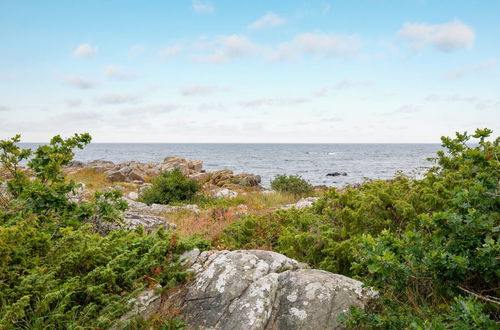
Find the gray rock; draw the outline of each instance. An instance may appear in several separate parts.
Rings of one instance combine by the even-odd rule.
[[[224,188],[216,191],[215,190],[214,197],[219,199],[222,198],[236,198],[238,195],[238,193],[234,191],[229,189]]]
[[[111,182],[122,182],[126,180],[127,176],[121,171],[116,171],[112,170],[114,171],[109,171],[106,176],[106,179],[110,181]]]
[[[185,321],[190,329],[340,329],[339,316],[348,311],[350,306],[364,307],[366,303],[378,295],[375,291],[363,287],[362,283],[347,277],[319,270],[307,269],[307,266],[277,253],[269,251],[251,250],[204,252],[194,250],[182,256],[184,264],[191,265],[191,270],[195,272],[195,280],[183,288],[180,293],[170,296],[164,296],[162,303],[162,310],[180,311],[180,317]]]
[[[165,218],[159,216],[155,216],[139,214],[131,212],[124,212],[122,221],[118,222],[110,222],[104,221],[97,217],[92,217],[86,221],[93,224],[96,232],[102,235],[107,235],[112,231],[123,227],[123,228],[131,230],[141,226],[149,233],[158,228],[162,226],[166,230],[171,230],[175,229],[176,225],[171,223],[168,223]]]
[[[131,305],[131,309],[121,317],[119,321],[109,329],[122,329],[126,327],[130,322],[133,318],[140,316],[144,319],[149,319],[157,311],[160,306],[161,302],[161,292],[160,294],[161,285],[157,284],[154,288],[149,288],[142,291],[134,298],[129,300],[127,304]]]
[[[297,203],[293,204],[289,204],[285,205],[280,209],[284,209],[285,210],[295,208],[300,210],[305,208],[310,207],[316,202],[319,200],[319,197],[308,197],[300,200]]]

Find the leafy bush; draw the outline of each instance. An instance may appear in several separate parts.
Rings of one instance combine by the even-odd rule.
[[[140,227],[135,231],[117,230],[105,237],[95,234],[91,224],[83,221],[92,217],[98,217],[104,221],[120,221],[120,214],[127,206],[119,191],[96,192],[93,201],[76,203],[69,198],[78,186],[72,181],[68,181],[62,169],[73,157],[73,147],[81,148],[91,140],[88,134],[76,135],[67,139],[56,136],[46,145],[38,147],[35,151],[19,148],[20,136],[0,141],[0,162],[7,175],[6,188],[0,195],[0,329],[24,328],[46,329],[108,328],[129,308],[127,301],[143,288],[158,283],[167,288],[186,280],[185,271],[177,259],[177,254],[194,247],[206,248],[208,243],[199,239],[180,240],[173,234],[160,229],[151,235],[146,235]],[[22,161],[27,161],[27,169],[20,166]],[[180,328],[177,322],[166,323]]]
[[[152,186],[143,190],[139,196],[139,200],[149,205],[154,203],[163,204],[168,204],[174,202],[183,202],[192,199],[197,192],[202,188],[195,180],[190,178],[185,175],[177,167],[174,170],[170,171],[162,172],[159,176],[152,179]]]
[[[492,132],[484,128],[471,136],[457,133],[456,138],[441,138],[446,151],[438,151],[435,164],[421,180],[400,175],[391,180],[371,180],[357,187],[347,187],[341,192],[333,188],[310,210],[278,212],[271,215],[248,217],[229,226],[220,242],[230,247],[267,247],[322,269],[357,277],[380,291],[382,299],[367,312],[354,311],[346,324],[363,328],[483,328],[492,325],[490,318],[499,319],[500,268],[498,264],[500,249],[499,227],[500,219],[500,186],[499,138],[493,141],[486,141]],[[466,146],[471,137],[480,140],[475,147]]]
[[[277,175],[271,182],[271,188],[276,191],[301,196],[307,195],[313,193],[313,186],[307,181],[299,176],[289,175],[291,176],[285,175]]]

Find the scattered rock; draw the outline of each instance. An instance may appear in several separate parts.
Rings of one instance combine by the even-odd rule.
[[[319,197],[308,197],[300,200],[296,203],[294,204],[290,204],[284,205],[281,209],[287,210],[290,209],[295,208],[300,210],[305,208],[310,207],[316,202],[319,200]]]
[[[377,296],[377,292],[363,287],[363,283],[347,277],[319,270],[307,269],[306,265],[271,251],[252,250],[199,252],[195,250],[183,255],[184,261],[195,273],[195,280],[172,294],[166,293],[162,298],[160,311],[175,314],[186,322],[188,328],[193,329],[333,329],[341,327],[338,317],[352,306],[364,307],[369,301]]]
[[[122,182],[126,180],[126,175],[121,171],[111,171],[107,173],[106,178],[108,181],[113,182]]]
[[[116,324],[111,327],[111,329],[121,329],[125,328],[130,321],[135,318],[139,316],[145,319],[149,319],[157,311],[160,306],[161,302],[161,296],[160,289],[163,287],[157,283],[153,288],[148,288],[142,291],[134,298],[129,300],[128,304],[132,305],[131,310],[124,314]]]
[[[234,191],[227,189],[222,189],[218,190],[214,193],[214,197],[217,198],[236,198],[238,195],[238,193]]]
[[[155,216],[139,214],[132,212],[124,212],[123,216],[123,220],[120,222],[108,222],[101,219],[97,217],[93,217],[86,221],[93,224],[96,232],[102,235],[108,235],[111,231],[116,230],[120,228],[130,229],[131,230],[141,226],[149,233],[158,228],[163,226],[165,230],[175,229],[176,225],[171,223],[168,223],[165,218],[159,216]]]
[[[129,192],[127,196],[129,199],[134,200],[134,201],[138,199],[138,193],[134,191],[130,192]]]
[[[128,203],[130,211],[138,214],[155,215],[162,215],[168,213],[176,212],[181,210],[185,210],[190,211],[195,213],[199,213],[200,211],[199,207],[195,204],[189,204],[185,205],[177,206],[158,204],[154,204],[148,205],[144,203],[132,200],[133,199],[123,198]]]
[[[339,176],[347,176],[347,173],[345,172],[334,172],[326,174],[326,176],[334,176],[332,177]]]

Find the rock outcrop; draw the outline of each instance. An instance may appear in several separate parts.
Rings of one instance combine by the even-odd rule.
[[[308,197],[300,200],[297,203],[293,204],[289,204],[285,205],[280,209],[286,209],[284,210],[295,208],[300,210],[305,208],[310,207],[316,202],[319,200],[319,197]]]
[[[71,170],[91,169],[97,173],[105,173],[108,181],[113,182],[133,182],[138,183],[146,181],[146,179],[156,176],[162,171],[169,171],[177,168],[187,175],[192,175],[202,173],[202,160],[189,160],[177,157],[167,157],[160,163],[150,162],[146,163],[134,161],[116,164],[109,161],[97,160],[86,163],[78,161],[74,161],[67,167]]]
[[[221,251],[203,251],[193,250],[183,256],[186,264],[195,272],[195,280],[182,287],[164,293],[159,311],[162,315],[175,315],[185,321],[189,329],[335,329],[341,326],[338,316],[348,311],[350,306],[364,307],[369,301],[377,296],[377,292],[363,287],[362,283],[347,277],[319,270],[307,269],[307,266],[275,252],[255,250]]]
[[[102,235],[107,235],[112,231],[121,228],[130,229],[134,229],[142,226],[148,233],[162,226],[166,230],[175,229],[176,225],[171,223],[168,223],[164,217],[158,216],[148,215],[135,213],[126,211],[128,212],[124,212],[122,221],[118,222],[108,222],[101,219],[97,217],[92,217],[86,221],[94,224],[95,231]]]

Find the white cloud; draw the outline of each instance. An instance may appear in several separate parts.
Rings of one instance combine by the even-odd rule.
[[[164,59],[169,59],[182,51],[183,47],[179,45],[173,45],[162,48],[159,52],[159,55]]]
[[[256,21],[250,24],[249,27],[251,29],[260,29],[274,27],[281,25],[283,25],[286,21],[287,20],[277,15],[272,12],[268,12],[263,16]]]
[[[98,49],[97,47],[94,47],[89,44],[82,44],[78,46],[77,47],[73,52],[73,55],[77,57],[83,57],[88,58],[92,57],[97,53]]]
[[[75,76],[67,79],[66,82],[70,85],[77,88],[82,89],[89,89],[93,88],[97,86],[97,82],[83,78],[79,76]]]
[[[191,96],[208,95],[218,91],[222,91],[226,89],[222,88],[221,88],[213,86],[193,85],[189,86],[187,86],[179,88],[179,93],[185,96]]]
[[[470,27],[458,20],[454,20],[450,22],[442,24],[410,23],[405,23],[402,29],[397,32],[398,36],[410,43],[411,47],[414,51],[421,51],[425,46],[430,45],[441,51],[448,52],[471,48],[475,39],[475,33]]]
[[[311,99],[303,97],[287,97],[285,98],[269,98],[255,99],[239,102],[238,105],[245,107],[249,107],[251,108],[265,106],[284,106],[289,105],[302,104],[311,102]]]
[[[408,105],[404,105],[395,110],[395,113],[400,113],[409,114],[421,111],[417,108],[417,107],[413,105],[407,104]]]
[[[365,80],[357,81],[352,80],[345,78],[341,80],[335,85],[335,89],[345,89],[355,87],[367,87],[373,85],[373,82]]]
[[[203,14],[210,13],[214,12],[214,7],[211,2],[207,1],[199,0],[192,0],[191,6],[192,4],[192,9],[197,13],[201,13]]]
[[[462,68],[457,70],[451,71],[446,74],[446,78],[451,79],[458,79],[463,77],[468,74],[478,72],[485,71],[492,68],[496,66],[496,62],[498,62],[494,59],[484,61],[476,65],[465,67]]]
[[[205,55],[196,55],[192,58],[200,62],[217,63],[222,63],[230,61],[232,59],[240,57],[249,56],[255,54],[257,46],[245,36],[241,35],[229,35],[225,36],[221,36],[217,37],[215,44],[215,48],[211,54]]]
[[[81,105],[82,104],[82,100],[80,99],[69,99],[71,100],[66,100],[66,105],[69,107],[77,107]]]
[[[110,78],[118,80],[128,80],[132,79],[137,77],[134,73],[130,72],[124,68],[119,67],[114,65],[109,65],[105,68],[104,72],[107,77]]]
[[[11,108],[7,106],[1,105],[0,106],[0,112],[6,112],[11,110]]]
[[[136,103],[139,99],[140,98],[136,95],[120,94],[116,93],[114,94],[109,94],[98,97],[96,100],[97,103],[102,105],[106,105],[123,104]]]
[[[143,116],[147,114],[156,114],[156,115],[168,113],[182,108],[182,106],[174,104],[166,104],[164,105],[154,105],[138,107],[130,108],[120,111],[120,114],[124,116]]]
[[[214,63],[224,63],[236,58],[249,57],[251,56],[260,57],[266,60],[274,61],[297,60],[307,55],[312,56],[317,59],[323,59],[338,56],[348,56],[356,54],[360,46],[360,42],[357,37],[332,34],[310,33],[304,33],[298,35],[290,41],[281,43],[276,46],[271,46],[253,43],[247,36],[241,35],[227,35],[219,36],[211,41],[205,41],[201,48],[200,43],[196,44],[195,50],[201,50],[209,53],[192,55],[193,59],[199,62]]]
[[[303,33],[298,35],[290,41],[279,44],[276,50],[272,56],[272,59],[277,60],[294,60],[299,59],[306,54],[314,57],[317,59],[321,59],[339,56],[347,56],[356,54],[360,47],[360,42],[358,38],[354,36],[346,36],[333,34],[315,33]]]

